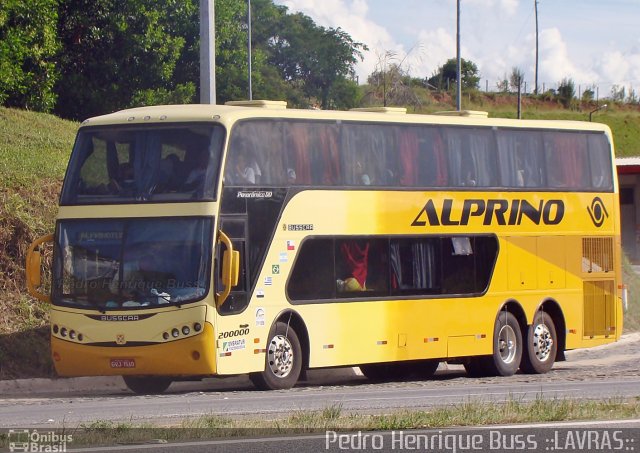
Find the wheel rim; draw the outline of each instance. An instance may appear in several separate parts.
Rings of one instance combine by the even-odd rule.
[[[508,325],[503,325],[499,332],[498,341],[498,346],[500,355],[503,362],[508,364],[513,362],[515,358],[517,349],[517,343],[516,336],[515,332],[512,327]]]
[[[294,355],[291,343],[285,336],[277,335],[271,340],[268,351],[269,365],[270,369],[274,375],[280,378],[284,378],[289,375],[289,374],[293,368]]]
[[[533,334],[533,346],[535,354],[538,360],[542,362],[548,360],[551,355],[552,348],[554,343],[553,338],[549,329],[545,324],[538,324],[535,328]]]

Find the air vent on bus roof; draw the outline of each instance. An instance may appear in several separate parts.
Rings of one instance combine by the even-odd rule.
[[[351,108],[350,111],[367,112],[387,113],[394,114],[406,114],[407,109],[402,107],[365,107],[363,108]]]
[[[469,117],[478,118],[488,118],[488,112],[483,111],[465,110],[461,110],[459,111],[443,111],[435,112],[434,115],[451,116]]]
[[[242,100],[238,101],[229,101],[225,102],[225,105],[233,106],[256,107],[260,108],[281,109],[286,109],[287,105],[286,101],[259,100],[258,100]]]

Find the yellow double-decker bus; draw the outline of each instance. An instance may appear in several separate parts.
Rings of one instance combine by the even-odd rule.
[[[138,393],[163,392],[174,380],[247,373],[259,389],[289,389],[310,368],[358,366],[371,380],[433,375],[440,361],[462,363],[470,375],[511,375],[517,372],[544,373],[569,350],[613,342],[621,336],[624,291],[622,286],[619,208],[611,132],[605,125],[591,123],[492,119],[476,111],[452,115],[413,115],[391,108],[342,112],[287,109],[285,102],[257,101],[226,105],[157,106],[127,110],[87,120],[80,126],[63,186],[55,232],[32,243],[26,264],[30,293],[51,303],[51,353],[60,376],[121,375],[130,389]],[[48,240],[53,243],[50,292],[41,290],[41,251]]]

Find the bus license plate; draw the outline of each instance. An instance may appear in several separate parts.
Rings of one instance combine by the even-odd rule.
[[[113,358],[110,360],[110,364],[111,368],[134,368],[136,367],[135,360],[133,359]]]

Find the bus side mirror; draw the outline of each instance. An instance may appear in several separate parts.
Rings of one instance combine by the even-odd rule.
[[[224,288],[222,292],[217,294],[217,307],[222,306],[228,297],[232,287],[237,285],[239,280],[240,262],[240,256],[239,251],[234,250],[230,239],[221,231],[219,231],[219,241],[223,243],[226,247],[222,259],[222,281]]]
[[[233,250],[225,250],[223,257],[223,270],[222,279],[225,284],[229,283],[229,286],[235,286],[238,284],[239,276],[239,264],[240,258],[239,251]]]
[[[39,300],[49,303],[51,302],[51,296],[40,292],[38,289],[42,284],[41,274],[42,260],[42,255],[38,247],[44,243],[53,241],[53,234],[49,234],[35,240],[29,247],[26,258],[26,280],[28,293]]]

